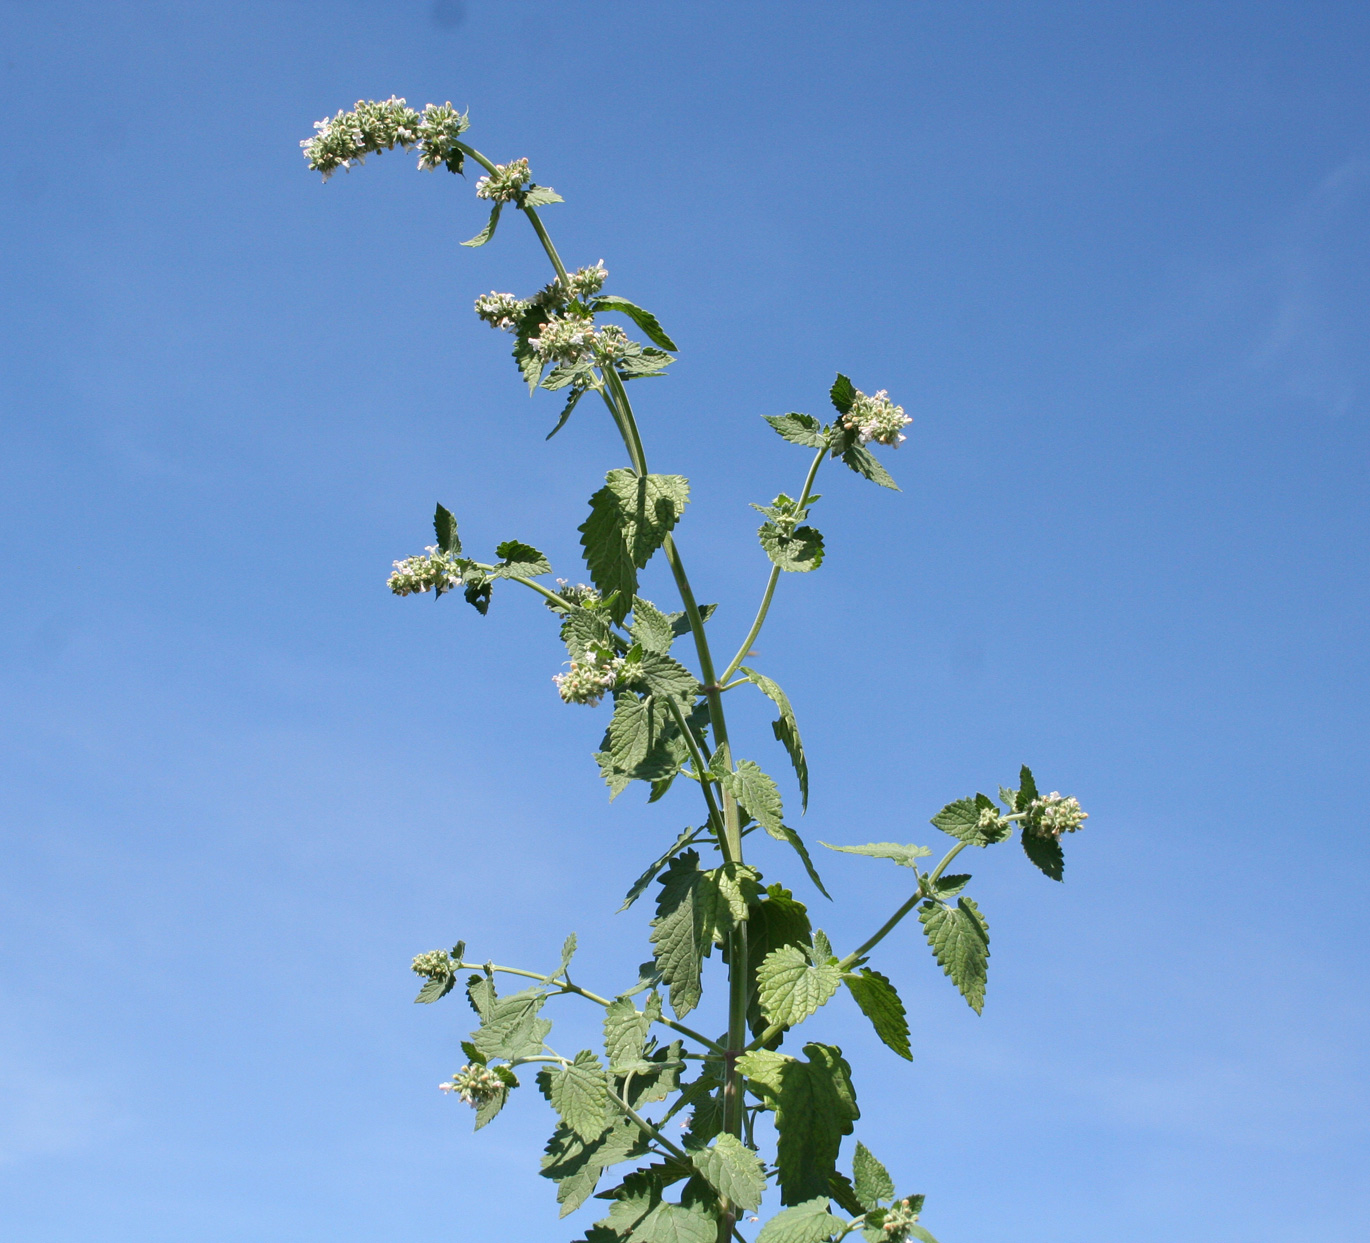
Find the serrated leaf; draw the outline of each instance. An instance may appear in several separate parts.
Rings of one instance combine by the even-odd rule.
[[[851,380],[839,372],[830,390],[830,399],[838,413],[844,415],[850,411],[854,403],[857,391]]]
[[[637,589],[637,570],[643,569],[682,515],[689,496],[688,480],[676,475],[638,475],[628,468],[609,471],[605,485],[591,497],[591,515],[579,529],[586,561],[596,586],[605,597],[618,592],[610,611],[615,622],[623,623]]]
[[[513,350],[513,356],[529,389],[530,396],[536,391],[545,367],[543,359],[529,344],[529,334],[536,331],[538,327],[529,327],[519,332]]]
[[[1002,823],[992,828],[980,827],[980,814],[987,809],[996,810],[992,801],[985,794],[978,793],[972,798],[961,799],[947,805],[930,820],[934,826],[967,844],[982,847],[1002,841],[1011,831],[1011,825]]]
[[[889,859],[900,865],[916,870],[918,858],[930,856],[932,852],[930,848],[911,844],[905,845],[890,842],[870,843],[862,845],[841,846],[819,841],[820,844],[831,850],[877,858]]]
[[[662,868],[696,837],[700,830],[688,827],[668,849],[643,872],[629,890],[619,912],[626,910],[644,893],[652,881],[656,879]]]
[[[759,1208],[766,1188],[766,1177],[763,1164],[758,1154],[744,1145],[741,1140],[727,1132],[718,1136],[710,1147],[690,1155],[694,1166],[716,1192],[743,1210],[750,1212]]]
[[[970,874],[951,874],[940,877],[935,883],[938,896],[944,898],[955,896],[962,891],[972,878]]]
[[[703,959],[712,947],[718,904],[717,881],[708,874],[698,870],[698,852],[688,850],[673,860],[661,881],[663,888],[658,900],[658,912],[651,935],[656,965],[668,987],[670,1003],[678,1017],[683,1017],[698,1004],[701,994],[700,977]]]
[[[919,918],[924,927],[926,937],[938,962],[976,1013],[982,1012],[987,974],[987,961],[990,954],[987,924],[972,898],[961,897],[954,908],[927,899],[920,908]]]
[[[647,347],[634,354],[628,354],[619,358],[615,364],[615,369],[622,380],[626,381],[637,378],[665,375],[664,369],[676,360],[673,356],[657,349]]]
[[[494,983],[488,976],[473,974],[468,979],[466,988],[469,1003],[484,1024],[493,1016],[495,1005],[498,999]]]
[[[915,1223],[907,1227],[908,1234],[912,1237],[920,1240],[920,1243],[938,1243],[938,1241],[927,1229]]]
[[[853,1216],[861,1215],[864,1210],[856,1198],[854,1189],[850,1180],[838,1170],[831,1177],[829,1181],[829,1193],[831,1197],[837,1204],[839,1208]],[[881,1243],[886,1243],[882,1238]]]
[[[599,609],[588,609],[573,605],[564,615],[560,629],[560,637],[565,644],[572,660],[582,660],[590,647],[612,646],[611,632],[606,613]]]
[[[784,1210],[766,1222],[756,1239],[756,1243],[823,1243],[844,1228],[846,1223],[830,1213],[828,1195],[822,1195]]]
[[[439,552],[461,555],[461,544],[458,535],[457,524],[453,514],[439,503],[436,507],[434,519],[434,526]]]
[[[827,439],[819,419],[807,414],[791,412],[780,416],[763,416],[768,424],[787,441],[806,447],[821,448],[826,447]]]
[[[421,988],[414,1000],[416,1004],[430,1004],[447,995],[455,985],[455,978],[451,973],[428,980]]]
[[[558,391],[579,382],[580,389],[587,389],[593,380],[593,366],[587,363],[559,364],[540,381],[540,387],[546,391]]]
[[[842,460],[852,470],[878,485],[894,490],[901,490],[886,469],[870,451],[858,444],[853,444],[842,453]]]
[[[1023,824],[1021,835],[1022,848],[1031,862],[1048,877],[1058,882],[1063,881],[1064,855],[1061,843],[1054,834],[1035,830]]]
[[[483,1097],[477,1104],[474,1125],[474,1130],[478,1131],[492,1121],[501,1111],[507,1101],[511,1086],[506,1081],[502,1087]],[[516,1079],[513,1086],[517,1086]]]
[[[717,1218],[703,1205],[698,1203],[687,1205],[664,1202],[659,1204],[637,1223],[629,1237],[629,1243],[716,1243],[718,1232]]]
[[[677,1040],[667,1046],[657,1049],[635,1068],[630,1082],[625,1079],[624,1088],[630,1088],[629,1103],[635,1109],[640,1109],[646,1104],[664,1100],[679,1090],[679,1078],[686,1066],[682,1056],[683,1042]],[[659,1015],[660,1000],[653,994],[651,1000],[656,1001]]]
[[[540,1055],[543,1049],[543,1041],[551,1028],[551,1022],[537,1017],[546,995],[535,988],[495,1000],[483,1018],[482,1026],[470,1036],[472,1044],[488,1058],[499,1058],[511,1061],[523,1057]]]
[[[577,949],[577,935],[573,932],[568,935],[563,944],[558,970],[553,975],[561,975],[566,971]]]
[[[822,895],[831,901],[831,896],[826,889],[803,840],[799,833],[788,826],[782,825],[778,832],[766,831],[774,838],[785,842],[791,846],[799,856],[809,878]]]
[[[882,1200],[892,1200],[895,1195],[895,1186],[887,1170],[861,1142],[857,1140],[853,1160],[854,1189],[859,1202],[866,1211],[874,1210]]]
[[[476,236],[460,244],[465,247],[477,247],[485,245],[493,238],[498,224],[502,207],[502,203],[495,203],[492,208],[490,216],[486,225]]]
[[[749,948],[748,1023],[753,1035],[760,1035],[769,1024],[761,1013],[756,977],[760,965],[771,952],[784,946],[798,946],[802,951],[811,945],[811,928],[806,906],[793,898],[791,891],[773,883],[758,895],[753,896],[749,907],[748,930]]]
[[[550,563],[544,554],[527,544],[511,540],[500,543],[495,551],[500,560],[492,570],[492,578],[532,578],[552,572]]]
[[[644,652],[667,653],[675,637],[670,618],[659,610],[649,601],[634,596],[633,603],[633,619],[630,631],[635,643],[641,644]]]
[[[763,549],[774,565],[787,572],[806,572],[816,569],[822,564],[824,553],[823,536],[814,528],[806,525],[795,527],[788,536],[773,522],[768,521],[758,528],[758,538]]]
[[[813,965],[802,950],[793,946],[786,946],[768,953],[757,972],[760,1009],[770,1023],[793,1028],[814,1013],[836,993],[842,983],[842,974],[835,963],[823,962]]]
[[[776,833],[782,831],[782,800],[776,783],[754,761],[740,760],[733,772],[724,770],[719,775],[720,783],[758,823],[769,832]]]
[[[613,1121],[609,1108],[609,1085],[602,1065],[593,1053],[587,1050],[578,1053],[572,1063],[552,1070],[548,1077],[548,1093],[552,1104],[564,1123],[585,1143],[591,1143],[603,1135]]]
[[[843,978],[861,1010],[870,1020],[879,1038],[893,1051],[907,1060],[912,1060],[909,1038],[909,1027],[904,1006],[892,984],[884,975],[869,968],[861,968],[859,972],[849,973]]]
[[[585,388],[574,388],[568,395],[567,401],[554,427],[544,439],[549,440],[555,436],[567,422],[581,398],[589,390]]]
[[[768,677],[742,665],[738,670],[776,704],[781,716],[771,724],[773,733],[785,748],[793,766],[800,790],[803,811],[807,809],[809,778],[806,757],[790,701],[778,684]]]
[[[474,581],[468,576],[463,592],[464,598],[482,616],[487,614],[492,592],[492,581],[483,577],[479,581]]]
[[[661,651],[644,650],[640,665],[640,675],[654,695],[677,700],[685,713],[693,708],[694,702],[702,692],[702,688],[692,673],[682,665]]]
[[[550,187],[531,184],[520,194],[519,205],[524,208],[534,208],[551,204],[564,202],[563,198]]]
[[[749,1079],[749,1086],[775,1114],[778,1133],[777,1162],[782,1204],[797,1205],[816,1196],[826,1197],[843,1135],[848,1135],[859,1115],[849,1067],[836,1047],[811,1042],[803,1047],[808,1062],[765,1050],[755,1050],[738,1059],[738,1068]]]
[[[616,999],[606,1008],[604,1022],[605,1044],[610,1073],[617,1075],[624,1073],[623,1067],[635,1065],[642,1061],[644,1047],[651,1021],[627,998],[621,997]]]
[[[557,1197],[563,1217],[581,1206],[593,1193],[603,1169],[616,1163],[642,1155],[647,1151],[647,1140],[630,1120],[623,1118],[592,1144],[586,1144],[569,1128],[559,1125],[546,1145],[541,1163],[541,1174],[558,1183]]]
[[[673,612],[667,615],[671,621],[673,634],[677,639],[692,633],[686,612]],[[707,623],[716,610],[717,604],[705,604],[697,606],[703,623]]]
[[[647,336],[656,345],[665,350],[677,351],[678,347],[673,341],[661,328],[655,316],[649,312],[623,298],[612,295],[601,295],[594,304],[594,311],[618,311],[628,316]]]
[[[1022,765],[1020,771],[1020,786],[1016,798],[1016,811],[1025,811],[1033,801],[1039,797],[1039,792],[1032,773],[1028,766]]]

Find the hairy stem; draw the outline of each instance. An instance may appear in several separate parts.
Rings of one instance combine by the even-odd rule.
[[[726,683],[744,660],[761,631],[767,616],[781,572],[779,565],[773,565],[767,582],[762,601],[752,626],[734,658],[722,675],[720,682]],[[826,447],[818,450],[811,464],[796,508],[801,512],[807,503],[818,471],[827,453]]]

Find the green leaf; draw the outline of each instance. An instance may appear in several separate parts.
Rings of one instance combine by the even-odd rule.
[[[577,945],[577,935],[573,932],[568,935],[563,944],[559,966],[554,976],[563,974],[568,967],[576,951]]]
[[[683,831],[672,845],[642,873],[629,890],[619,912],[626,910],[642,895],[661,870],[673,858],[686,846],[691,843],[702,830],[692,828],[688,828]]]
[[[854,1190],[861,1205],[866,1211],[874,1210],[882,1200],[892,1200],[895,1195],[895,1186],[887,1170],[861,1142],[857,1140],[853,1160]]]
[[[439,551],[456,555],[461,554],[461,544],[457,530],[457,524],[453,514],[439,503],[436,507],[434,519],[434,527]]]
[[[789,756],[797,778],[801,794],[802,807],[806,812],[808,795],[808,769],[805,753],[791,705],[784,691],[772,679],[742,665],[738,670],[745,676],[776,704],[780,714],[779,718],[772,724],[773,733],[785,748]]]
[[[510,1091],[519,1086],[518,1080],[509,1068],[501,1066],[496,1068],[496,1073],[502,1081],[502,1087],[490,1095],[482,1099],[477,1106],[474,1125],[474,1130],[480,1130],[495,1118],[505,1105]]]
[[[854,403],[857,391],[849,378],[839,372],[830,390],[830,399],[838,413],[844,415],[850,411]]]
[[[838,1170],[831,1177],[829,1183],[829,1194],[841,1209],[853,1216],[860,1216],[864,1211],[856,1196],[850,1179]],[[887,1243],[882,1237],[879,1243]]]
[[[828,1195],[819,1196],[784,1210],[766,1222],[756,1239],[756,1243],[822,1243],[843,1230],[846,1223],[830,1213]]]
[[[492,592],[492,582],[488,579],[482,578],[478,581],[472,581],[468,575],[464,591],[464,599],[483,616],[487,614]]]
[[[609,471],[605,486],[592,496],[590,516],[580,529],[586,561],[596,586],[605,597],[618,592],[611,610],[614,622],[623,623],[637,589],[637,570],[643,569],[682,515],[689,496],[688,481],[679,475],[638,475],[626,468]]]
[[[508,1060],[540,1055],[543,1050],[543,1042],[553,1024],[537,1017],[546,995],[534,987],[494,1001],[482,1015],[482,1026],[470,1036],[472,1044],[486,1057]]]
[[[763,416],[773,429],[787,441],[806,447],[823,448],[828,442],[819,419],[807,414],[791,412],[780,416]]]
[[[686,612],[673,612],[667,615],[671,621],[673,634],[677,639],[692,633]],[[707,623],[717,608],[717,604],[705,604],[697,607],[702,621]]]
[[[430,1004],[447,995],[455,985],[455,977],[449,974],[444,976],[429,979],[421,988],[414,1000],[416,1004]]]
[[[987,923],[972,899],[961,897],[954,908],[927,899],[919,909],[919,918],[937,961],[976,1013],[982,1012],[987,974],[987,961],[990,955]]]
[[[612,295],[601,295],[593,305],[593,311],[618,311],[628,316],[647,336],[656,345],[665,350],[675,351],[679,348],[661,328],[655,316],[649,312],[623,298]]]
[[[473,974],[467,979],[467,994],[469,1003],[480,1019],[482,1023],[488,1022],[493,1015],[498,998],[493,982],[487,975]]]
[[[550,573],[551,566],[544,554],[527,544],[512,540],[500,543],[495,551],[500,560],[491,573],[493,578],[531,578]]]
[[[636,1110],[649,1103],[664,1100],[679,1090],[679,1078],[686,1066],[682,1056],[683,1042],[678,1040],[654,1051],[634,1068],[629,1104]],[[657,1017],[661,1016],[659,995],[652,994],[648,1003],[649,1008],[655,1003]]]
[[[1028,766],[1022,765],[1020,771],[1020,787],[1016,797],[1016,811],[1025,811],[1033,801],[1039,797],[1039,792],[1032,773]]]
[[[935,883],[938,896],[944,898],[955,896],[962,891],[972,878],[970,874],[951,874],[940,877]]]
[[[578,386],[583,390],[589,386],[593,379],[593,365],[586,363],[578,364],[559,364],[540,383],[540,387],[547,391],[558,391],[581,381]]]
[[[620,358],[615,365],[618,375],[625,381],[665,374],[665,368],[675,361],[673,356],[651,347],[646,347],[636,354],[630,354]]]
[[[728,1199],[745,1211],[752,1212],[759,1208],[766,1186],[766,1177],[763,1164],[758,1154],[744,1145],[741,1140],[730,1134],[725,1133],[718,1136],[711,1147],[690,1155],[694,1166],[720,1196]]]
[[[477,247],[485,245],[493,238],[498,224],[502,207],[502,203],[495,203],[492,208],[488,223],[477,235],[467,241],[460,243],[465,247]]]
[[[606,611],[599,609],[592,609],[573,606],[565,613],[560,630],[560,636],[573,660],[583,659],[590,647],[613,646],[612,635]]]
[[[844,975],[845,982],[861,1010],[871,1021],[878,1036],[892,1050],[907,1060],[912,1060],[909,1038],[909,1027],[904,1006],[892,984],[884,975],[869,968],[863,968],[858,972]]]
[[[922,1243],[938,1243],[935,1237],[925,1228],[915,1223],[907,1227],[909,1235],[917,1239]]]
[[[529,389],[530,396],[537,390],[545,365],[543,359],[532,347],[529,342],[529,334],[536,331],[536,327],[530,327],[519,332],[513,351],[513,356]]]
[[[629,1243],[716,1243],[719,1228],[716,1217],[703,1204],[697,1203],[688,1205],[662,1202],[636,1224],[629,1238]]]
[[[613,1121],[609,1103],[609,1085],[599,1059],[589,1050],[577,1054],[573,1062],[568,1065],[545,1071],[549,1098],[564,1124],[586,1143],[591,1143],[603,1135]]]
[[[766,831],[774,838],[784,841],[792,847],[799,856],[811,881],[823,896],[831,900],[831,896],[826,889],[801,836],[790,827],[782,825],[779,832]]]
[[[641,698],[626,691],[615,695],[615,711],[599,752],[595,756],[612,797],[616,797],[632,780],[658,782],[672,778],[689,756],[666,702],[652,696]],[[644,660],[674,664],[666,657],[648,653]]]
[[[577,387],[572,390],[556,424],[544,439],[549,440],[555,436],[567,422],[582,396],[589,390]]]
[[[1059,840],[1054,834],[1035,830],[1025,824],[1022,828],[1021,837],[1022,848],[1031,862],[1048,877],[1059,882],[1063,880],[1064,860],[1063,848]]]
[[[981,813],[987,809],[995,810],[993,801],[983,794],[978,793],[972,798],[961,799],[947,805],[931,819],[931,823],[937,828],[970,845],[982,847],[1002,841],[1011,831],[1011,824],[1002,824],[992,828],[981,828],[980,823]]]
[[[733,772],[723,771],[719,776],[720,783],[762,827],[774,835],[782,831],[782,800],[776,783],[752,760],[740,760]]]
[[[678,1017],[683,1017],[698,1004],[701,996],[700,977],[703,959],[712,949],[719,911],[718,881],[713,874],[698,870],[698,853],[689,849],[673,860],[661,881],[663,888],[658,898],[658,911],[650,938],[658,970],[668,987],[671,1006]]]
[[[778,1133],[777,1162],[782,1204],[795,1205],[820,1195],[826,1199],[841,1140],[860,1116],[850,1078],[850,1068],[836,1047],[811,1042],[803,1047],[809,1062],[759,1049],[738,1058],[738,1068],[749,1079],[749,1086],[775,1114]]]
[[[878,485],[894,490],[900,490],[890,474],[871,452],[859,444],[853,444],[842,453],[842,460],[852,470]]]
[[[650,602],[635,596],[632,603],[633,619],[630,632],[635,642],[641,645],[644,652],[667,653],[675,637],[670,619]]]
[[[609,1069],[612,1074],[622,1074],[624,1066],[633,1066],[642,1061],[644,1047],[651,1023],[647,1015],[637,1010],[631,999],[619,996],[606,1008],[604,1022],[605,1046],[610,1065]]]
[[[523,208],[534,208],[566,201],[550,187],[541,186],[531,183],[521,194],[519,200],[519,206]]]
[[[786,946],[770,952],[763,961],[757,975],[760,1008],[770,1023],[792,1028],[814,1013],[837,992],[842,982],[842,974],[834,960],[811,964],[803,950],[794,946]]]
[[[647,1150],[647,1140],[630,1120],[623,1118],[592,1144],[586,1144],[568,1127],[560,1124],[547,1144],[541,1163],[541,1174],[558,1183],[557,1197],[563,1217],[581,1206],[593,1193],[603,1169],[619,1162],[643,1155]]]
[[[644,650],[640,667],[641,675],[654,695],[674,699],[680,704],[683,712],[691,710],[697,697],[702,693],[702,688],[692,673],[663,652]]]
[[[748,1007],[748,1023],[753,1035],[760,1035],[769,1025],[761,1011],[756,977],[761,964],[770,953],[785,946],[797,946],[802,952],[811,946],[812,933],[806,906],[793,898],[792,892],[777,884],[772,884],[751,899],[748,922],[749,958]]]
[[[758,528],[758,537],[762,547],[771,561],[782,570],[789,572],[806,572],[816,569],[822,564],[824,553],[823,536],[814,528],[806,525],[796,527],[791,534],[786,534],[773,522],[768,521]]]
[[[929,856],[933,853],[930,848],[911,844],[905,845],[887,842],[848,846],[839,846],[824,842],[819,843],[831,850],[878,858],[889,859],[902,866],[917,870],[916,859]]]

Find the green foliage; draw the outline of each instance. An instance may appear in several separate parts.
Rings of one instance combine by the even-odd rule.
[[[924,927],[927,940],[938,962],[972,1008],[979,1014],[983,1007],[989,952],[988,926],[974,901],[961,896],[954,907],[932,900],[925,901],[920,907],[918,916]]]
[[[912,1060],[909,1038],[909,1027],[904,1006],[892,984],[884,975],[868,967],[862,967],[859,971],[846,974],[842,977],[861,1010],[870,1020],[878,1036],[893,1051],[907,1060]]]
[[[580,528],[586,561],[595,585],[604,596],[619,593],[611,611],[615,623],[623,623],[637,589],[637,571],[643,569],[681,517],[689,496],[688,480],[676,475],[639,475],[625,468],[608,472],[605,486],[591,497],[591,515]]]
[[[740,1057],[737,1068],[747,1077],[749,1089],[760,1097],[766,1108],[774,1112],[778,1134],[777,1163],[782,1205],[796,1205],[828,1192],[842,1137],[850,1133],[859,1115],[849,1067],[837,1047],[810,1042],[803,1047],[809,1061],[759,1049]]]
[[[584,1235],[585,1243],[722,1243],[737,1235],[738,1214],[758,1211],[773,1176],[784,1209],[761,1227],[756,1243],[818,1243],[859,1232],[868,1243],[936,1242],[911,1216],[922,1210],[923,1196],[896,1197],[890,1172],[857,1142],[850,1177],[836,1169],[842,1143],[860,1116],[848,1065],[834,1045],[808,1042],[801,1058],[779,1052],[785,1038],[845,986],[883,1043],[911,1061],[909,1016],[894,986],[870,961],[885,936],[915,909],[937,962],[977,1013],[983,1006],[989,948],[987,923],[966,890],[971,876],[942,872],[960,850],[1002,842],[1017,828],[1028,860],[1055,881],[1064,875],[1060,836],[1085,818],[1076,800],[1041,795],[1026,765],[1016,790],[999,788],[1007,813],[982,794],[949,803],[931,821],[955,841],[935,869],[919,870],[928,848],[891,842],[825,846],[835,851],[890,861],[909,870],[913,893],[853,952],[840,960],[801,902],[742,858],[770,838],[795,850],[815,887],[828,896],[801,836],[787,824],[776,780],[730,742],[724,696],[738,672],[777,706],[771,732],[786,750],[807,812],[810,770],[790,699],[774,680],[742,664],[768,617],[780,575],[818,569],[825,555],[823,537],[807,523],[818,470],[830,459],[889,490],[898,488],[872,449],[897,439],[904,413],[880,393],[871,399],[839,373],[828,394],[838,417],[830,424],[798,411],[764,417],[778,436],[815,453],[797,500],[782,491],[766,506],[757,538],[771,563],[757,620],[731,663],[712,645],[714,604],[698,606],[679,549],[668,542],[691,497],[684,476],[651,473],[625,381],[664,374],[678,348],[651,312],[603,288],[608,275],[600,264],[567,273],[535,212],[563,197],[532,180],[526,160],[495,166],[460,140],[468,119],[447,105],[417,112],[393,97],[326,120],[305,147],[310,167],[327,174],[394,145],[419,148],[421,167],[460,171],[468,155],[490,173],[478,190],[491,207],[487,227],[462,245],[479,247],[492,240],[506,204],[528,217],[554,268],[554,279],[530,297],[491,293],[476,302],[481,320],[513,335],[512,354],[528,390],[566,394],[551,440],[591,391],[604,401],[632,465],[609,470],[578,533],[594,589],[559,580],[555,593],[532,581],[551,572],[549,559],[530,543],[499,543],[492,566],[464,558],[455,517],[439,503],[434,514],[435,550],[408,560],[390,587],[398,595],[454,590],[484,616],[497,580],[532,588],[554,615],[573,670],[557,684],[568,704],[613,702],[595,758],[612,797],[641,780],[654,802],[690,783],[699,785],[705,808],[630,885],[621,910],[659,883],[650,936],[652,954],[632,986],[609,1000],[571,981],[576,935],[567,936],[556,970],[547,975],[489,964],[466,980],[466,995],[480,1025],[461,1046],[468,1061],[446,1086],[474,1109],[477,1130],[496,1119],[519,1082],[514,1069],[531,1062],[558,1121],[540,1162],[565,1216],[598,1194],[610,1207]],[[603,1056],[587,1048],[568,1060],[548,1047],[547,1003],[570,995],[602,1006]],[[728,977],[727,1032],[710,1037],[683,1024],[703,1000],[707,965],[716,946]],[[466,946],[416,958],[413,969],[426,978],[415,1002],[432,1004],[454,990]],[[681,609],[670,612],[639,596],[639,576],[664,546]],[[754,1138],[758,1111],[773,1113],[777,1140],[773,1167]],[[532,986],[502,997],[494,984],[500,971],[533,980]],[[651,344],[634,341],[605,317],[624,315]],[[596,1192],[606,1169],[632,1163],[611,1190]]]

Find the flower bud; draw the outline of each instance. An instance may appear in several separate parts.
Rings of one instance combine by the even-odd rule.
[[[476,187],[476,196],[498,203],[506,203],[514,201],[523,187],[531,179],[528,159],[517,159],[505,165],[496,165],[495,173],[479,178]]]
[[[443,1092],[455,1092],[458,1098],[474,1107],[478,1107],[489,1099],[507,1090],[507,1085],[500,1075],[486,1066],[471,1063],[461,1068],[450,1081],[439,1085]]]
[[[893,404],[888,399],[886,390],[881,390],[871,397],[858,390],[850,410],[839,419],[843,427],[850,432],[855,432],[863,445],[873,441],[896,448],[906,437],[901,434],[902,428],[912,421],[905,413],[902,407]]]
[[[1089,816],[1082,809],[1077,799],[1073,797],[1065,797],[1054,791],[1047,795],[1033,800],[1028,806],[1029,820],[1043,831],[1058,837],[1064,832],[1075,832]]]
[[[396,595],[421,594],[436,589],[439,595],[461,584],[461,568],[454,553],[439,553],[436,546],[428,546],[426,554],[392,562],[394,568],[386,583]]]
[[[437,950],[414,956],[411,966],[413,972],[429,979],[444,978],[452,974],[454,966],[447,950]]]
[[[582,659],[570,662],[569,672],[554,675],[553,680],[563,701],[570,704],[598,705],[605,693],[614,690],[625,662],[607,647],[592,647],[587,649]]]

